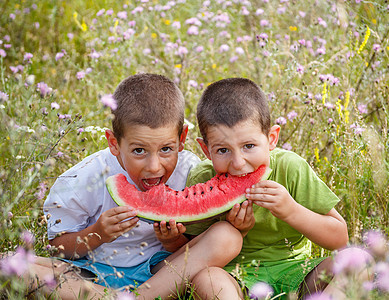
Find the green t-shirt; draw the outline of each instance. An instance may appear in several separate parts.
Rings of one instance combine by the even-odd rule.
[[[227,265],[226,269],[229,270],[235,267],[236,263],[245,264],[252,262],[254,260],[264,262],[274,262],[288,259],[304,259],[310,257],[311,253],[311,242],[300,233],[285,222],[278,219],[271,214],[267,209],[254,205],[255,225],[249,232],[244,239],[241,253],[232,261]],[[270,152],[270,167],[272,171],[267,179],[277,182],[285,187],[296,202],[313,211],[320,214],[327,214],[340,200],[315,173],[304,159],[292,152],[277,148]],[[206,160],[197,165],[190,173],[188,178],[187,185],[188,186],[207,181],[216,175],[210,160]],[[212,224],[223,218],[212,219],[213,220],[187,226],[186,234],[197,235],[204,231]]]

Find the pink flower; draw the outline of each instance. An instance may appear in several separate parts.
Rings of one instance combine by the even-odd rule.
[[[26,53],[24,56],[24,61],[26,61],[30,62],[30,61],[33,56],[34,55],[30,53]]]
[[[21,236],[21,240],[23,240],[26,244],[31,245],[34,243],[35,239],[34,235],[29,231],[26,230],[22,232]]]
[[[35,256],[30,251],[26,251],[24,248],[18,247],[15,254],[11,256],[9,256],[5,258],[0,261],[0,268],[5,275],[10,275],[8,276],[16,275],[20,276],[24,274],[28,270],[30,265],[35,261]]]
[[[100,100],[103,105],[104,105],[111,108],[112,110],[116,110],[117,109],[117,105],[116,101],[111,94],[105,94],[107,95],[103,95]]]
[[[305,73],[304,72],[304,67],[301,65],[299,63],[296,69],[297,72],[301,74]]]
[[[6,50],[0,49],[0,57],[6,57],[7,55],[5,51]]]
[[[316,52],[317,55],[324,55],[326,53],[326,49],[323,47],[321,47],[317,49]]]
[[[64,55],[64,53],[62,52],[60,52],[56,54],[55,59],[57,61],[63,57]]]
[[[377,275],[376,282],[377,288],[385,292],[389,292],[389,263],[387,262],[379,262],[375,267],[375,271]]]
[[[43,279],[43,280],[48,288],[51,290],[54,290],[56,288],[57,284],[55,277],[54,278],[53,274],[46,274]]]
[[[293,119],[295,119],[298,115],[294,110],[292,111],[287,114],[287,118],[291,121],[293,121]]]
[[[275,120],[276,124],[283,125],[284,125],[288,122],[287,121],[284,117],[280,117]]]
[[[364,239],[371,253],[376,256],[380,257],[384,257],[388,249],[387,241],[385,236],[382,232],[378,231],[370,230],[365,234]]]
[[[219,51],[220,53],[227,52],[230,48],[228,45],[224,44],[220,46]]]
[[[0,92],[0,103],[3,102],[8,101],[9,97],[8,94],[1,91]]]
[[[254,284],[250,290],[250,299],[266,299],[274,293],[273,289],[271,286],[264,282],[259,282],[255,284]]]
[[[367,266],[371,259],[371,256],[365,251],[360,248],[356,247],[350,247],[343,250],[336,254],[334,261],[333,270],[335,274],[344,273],[352,273],[356,271],[359,271]]]
[[[45,196],[45,194],[47,190],[47,186],[45,182],[41,182],[39,185],[39,189],[37,193],[36,192],[36,196],[38,200],[42,200]]]
[[[282,146],[283,149],[290,151],[292,150],[292,147],[290,143],[284,143]]]
[[[373,45],[372,47],[374,51],[379,51],[381,48],[380,44],[373,44]]]
[[[37,84],[37,88],[40,92],[41,97],[44,97],[48,95],[52,92],[52,88],[49,87],[46,83],[42,82],[41,82]]]
[[[181,57],[182,57],[188,53],[188,49],[187,48],[183,46],[179,46],[176,52],[176,54],[180,56]]]
[[[198,27],[194,25],[193,25],[189,27],[187,31],[187,34],[190,35],[197,35],[199,34]]]
[[[260,21],[260,26],[265,27],[266,27],[270,26],[270,22],[267,20],[264,19]]]
[[[120,19],[127,19],[127,12],[126,11],[122,11],[117,13],[117,17]]]
[[[58,103],[54,102],[52,103],[51,104],[51,108],[54,109],[59,109],[60,107]]]
[[[324,293],[318,293],[320,292],[309,295],[306,299],[309,300],[332,300],[332,297],[323,292]]]
[[[359,113],[362,114],[366,114],[368,113],[367,106],[366,104],[359,104],[358,107]]]
[[[86,73],[83,71],[79,71],[78,73],[77,71],[76,77],[78,80],[83,79],[85,77]]]
[[[105,10],[106,9],[100,9],[96,14],[96,16],[100,16],[104,14]]]

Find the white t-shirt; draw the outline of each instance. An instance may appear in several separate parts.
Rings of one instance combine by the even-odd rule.
[[[117,206],[111,197],[105,185],[105,181],[109,176],[121,173],[125,174],[129,182],[134,184],[126,172],[119,164],[116,157],[111,154],[108,147],[87,157],[57,178],[44,204],[44,211],[48,219],[48,239],[54,239],[56,235],[62,232],[78,232],[95,223],[103,212]],[[118,267],[129,267],[137,265],[145,261],[157,251],[164,249],[156,237],[153,229],[153,225],[141,220],[138,227],[134,228],[110,243],[104,243],[93,251],[93,256],[87,255],[88,259]],[[197,156],[190,152],[184,150],[178,154],[177,166],[166,184],[174,190],[184,190],[188,174],[191,168],[201,161]]]

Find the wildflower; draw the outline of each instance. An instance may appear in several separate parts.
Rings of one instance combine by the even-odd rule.
[[[324,47],[320,47],[316,50],[316,54],[319,55],[324,55],[326,53],[326,49]]]
[[[59,157],[63,157],[64,155],[64,153],[60,151],[58,151],[57,156]]]
[[[0,49],[0,57],[6,57],[7,55],[5,51],[6,50]]]
[[[265,27],[266,27],[270,26],[270,22],[268,20],[264,19],[263,18],[260,22],[260,26]]]
[[[85,77],[86,73],[83,71],[79,71],[78,73],[77,71],[76,77],[78,80],[83,79]]]
[[[319,16],[318,20],[318,24],[324,27],[325,28],[327,28],[327,24],[326,21],[325,21],[321,18]]]
[[[365,251],[357,247],[351,247],[340,252],[335,256],[333,270],[335,274],[344,273],[353,273],[354,271],[358,271],[365,267],[371,258]]]
[[[292,111],[287,114],[287,118],[291,121],[293,121],[293,119],[295,119],[298,115],[294,110]]]
[[[299,11],[299,14],[303,19],[306,15],[306,13],[302,11]]]
[[[185,24],[200,26],[202,25],[201,20],[200,22],[197,18],[193,17],[194,18],[190,18],[185,21]]]
[[[34,243],[35,239],[34,235],[30,232],[30,231],[26,230],[22,232],[21,236],[21,240],[25,242],[24,243],[28,245],[32,245]]]
[[[97,59],[96,60],[102,55],[100,53],[94,50],[88,55],[93,59]]]
[[[256,16],[261,15],[264,13],[264,10],[260,8],[256,10],[255,15],[258,15]]]
[[[230,47],[228,45],[224,44],[220,46],[219,51],[220,53],[227,52],[228,51]]]
[[[56,288],[57,284],[55,277],[54,278],[53,274],[46,274],[43,278],[44,281],[46,286],[51,290],[54,290]]]
[[[60,107],[58,103],[54,102],[52,103],[51,104],[51,108],[54,109],[59,109]]]
[[[24,56],[24,61],[30,62],[30,61],[33,56],[34,55],[30,53],[26,53]]]
[[[181,57],[188,53],[188,49],[187,48],[183,46],[179,46],[177,52],[176,50],[176,54],[180,56]]]
[[[197,46],[195,49],[195,51],[199,53],[203,51],[204,49],[204,47],[202,46]]]
[[[84,128],[78,128],[77,130],[77,134],[79,134],[85,131]]]
[[[385,292],[389,292],[389,263],[387,262],[379,262],[375,267],[375,271],[377,275],[376,282],[377,288]]]
[[[380,44],[373,44],[373,45],[372,47],[374,51],[379,51],[381,48]]]
[[[48,95],[52,92],[52,88],[49,87],[46,83],[42,82],[41,82],[37,84],[37,88],[39,91],[42,98],[43,98]]]
[[[194,25],[193,25],[189,27],[187,31],[187,34],[190,35],[197,35],[199,34],[198,27]]]
[[[367,106],[366,104],[359,104],[358,106],[358,110],[360,114],[366,114],[368,113]]]
[[[304,67],[302,65],[298,64],[296,70],[298,73],[303,74],[304,72]]]
[[[384,257],[388,249],[387,242],[386,238],[385,238],[384,234],[379,231],[370,230],[365,234],[364,239],[371,253],[376,256],[380,257]]]
[[[286,11],[286,7],[284,6],[280,6],[282,7],[277,8],[277,13],[280,14],[284,14]]]
[[[332,297],[323,292],[321,293],[317,292],[319,293],[315,293],[310,295],[305,299],[310,300],[332,300]]]
[[[243,15],[249,15],[250,13],[245,6],[243,6],[240,13]]]
[[[232,63],[238,60],[240,58],[237,56],[232,56],[229,61]]]
[[[118,293],[116,300],[135,300],[135,296],[131,293],[123,292],[119,292],[121,293]]]
[[[144,56],[145,55],[149,55],[151,53],[151,49],[147,48],[146,47],[143,51]]]
[[[280,117],[275,120],[276,124],[283,125],[284,125],[288,122],[287,121],[284,117]]]
[[[113,110],[115,110],[117,109],[117,105],[116,101],[112,96],[111,94],[105,94],[107,95],[103,95],[100,100],[105,106],[109,107]]]
[[[252,287],[250,290],[250,298],[257,299],[267,299],[271,297],[273,293],[273,289],[271,286],[264,282],[259,282],[252,286]]]
[[[11,20],[14,20],[16,17],[16,15],[12,13],[10,13],[9,16]]]
[[[122,11],[117,13],[117,17],[120,19],[127,19],[127,12],[126,11]]]
[[[327,102],[323,105],[328,109],[330,110],[334,109],[335,105],[329,102]]]
[[[0,261],[0,268],[5,275],[10,275],[8,276],[16,275],[20,276],[24,274],[28,270],[30,265],[34,262],[35,258],[33,254],[29,251],[25,250],[24,248],[18,247],[16,251],[15,255],[10,256],[5,258]]]
[[[331,124],[333,121],[333,119],[332,118],[328,118],[327,122],[329,123],[327,124]]]
[[[245,53],[243,49],[244,48],[239,47],[238,46],[235,50],[236,53],[240,55],[243,55]]]
[[[0,92],[0,103],[3,102],[8,101],[9,97],[8,94],[1,91]]]
[[[105,10],[106,9],[100,9],[96,14],[96,16],[100,16],[104,14]]]
[[[192,87],[196,88],[198,85],[198,83],[197,82],[193,80],[189,80],[188,83],[189,86]]]
[[[356,123],[354,123],[350,125],[350,129],[353,129],[354,130],[354,134],[359,135],[361,135],[363,131],[364,133],[365,129],[366,128],[362,128],[359,124],[358,126]]]
[[[292,147],[290,143],[284,143],[282,146],[283,149],[290,151],[292,150]]]
[[[45,182],[41,182],[39,185],[39,189],[37,193],[36,192],[36,196],[38,200],[42,200],[45,196],[45,194],[47,190],[47,186]]]

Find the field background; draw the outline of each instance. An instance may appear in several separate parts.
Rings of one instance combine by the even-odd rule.
[[[329,1],[266,0],[168,1],[47,1],[4,1],[0,5],[0,164],[0,252],[13,251],[22,244],[21,233],[27,229],[35,235],[34,251],[40,255],[50,255],[45,234],[46,226],[42,205],[50,187],[61,173],[91,153],[106,147],[104,128],[110,127],[111,111],[100,101],[104,95],[111,94],[122,79],[139,71],[164,74],[176,82],[186,98],[186,120],[193,126],[185,147],[203,157],[195,139],[198,135],[195,118],[196,104],[204,88],[214,81],[228,77],[247,77],[258,83],[268,96],[274,122],[282,126],[279,146],[296,152],[306,159],[318,174],[341,199],[338,209],[348,223],[350,243],[362,243],[364,231],[378,229],[387,235],[389,231],[388,201],[389,197],[388,173],[389,151],[388,136],[389,106],[388,102],[389,4],[385,1]],[[324,254],[321,249],[315,248],[315,255]]]

